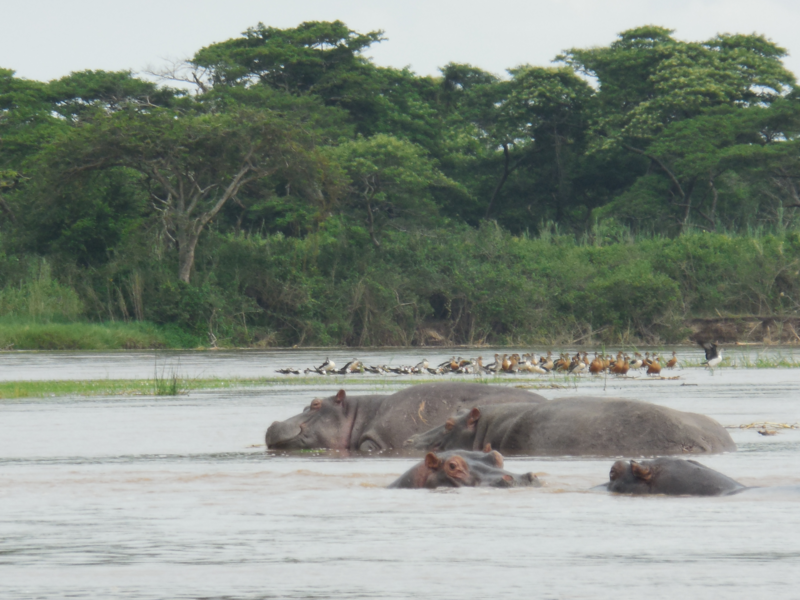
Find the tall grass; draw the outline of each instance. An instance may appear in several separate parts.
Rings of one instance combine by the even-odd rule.
[[[72,323],[36,322],[31,320],[3,317],[0,321],[0,350],[125,350],[167,348],[189,348],[196,347],[202,343],[200,339],[169,328],[160,328],[148,323],[131,322],[98,323],[76,322]]]
[[[0,290],[0,317],[13,317],[31,320],[36,323],[46,323],[53,320],[72,321],[83,315],[83,303],[75,290],[67,285],[63,285],[53,278],[51,264],[45,259],[40,259],[29,266],[28,277],[20,281],[15,285],[7,285]]]

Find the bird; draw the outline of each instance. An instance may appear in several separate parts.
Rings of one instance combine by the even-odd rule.
[[[647,375],[659,375],[662,368],[659,362],[658,356],[654,355],[652,359],[647,363],[647,372],[646,370]]]
[[[323,364],[316,368],[316,371],[323,373],[329,373],[335,369],[335,362],[326,357],[326,359]]]
[[[675,350],[672,353],[672,358],[667,362],[666,367],[670,369],[674,368],[677,365],[678,361]]]
[[[552,359],[552,354],[549,350],[546,357],[544,356],[541,357],[539,362],[541,367],[546,371],[549,372],[554,368],[554,362]]]
[[[718,348],[715,343],[707,342],[698,342],[700,346],[704,348],[706,360],[704,364],[712,369],[721,363],[722,359],[723,350]]]
[[[362,368],[362,363],[358,359],[354,358],[344,365],[338,372],[340,374],[346,374],[351,373],[360,372]]]
[[[420,362],[412,368],[412,371],[417,374],[422,373],[428,369],[428,365],[429,365],[427,358],[425,358]]]
[[[289,374],[298,375],[300,374],[299,370],[289,367],[285,368],[282,368],[275,371],[281,374]]]
[[[598,375],[605,369],[604,363],[602,359],[598,357],[598,353],[595,351],[595,357],[590,364],[589,369],[590,373],[594,375]]]
[[[586,365],[578,353],[573,358],[569,366],[569,372],[573,373],[578,374],[587,369]]]

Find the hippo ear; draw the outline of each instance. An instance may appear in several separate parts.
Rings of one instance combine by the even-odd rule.
[[[340,389],[335,398],[335,400],[337,404],[341,404],[345,399],[346,398],[346,394],[344,390]]]
[[[481,412],[478,407],[474,407],[470,412],[468,416],[467,423],[468,426],[471,427],[479,420],[481,416]]]
[[[650,482],[653,476],[652,468],[644,466],[640,464],[635,461],[631,460],[630,463],[633,474],[638,478],[648,483]]]
[[[491,451],[491,455],[492,455],[495,461],[495,463],[497,467],[502,469],[504,466],[504,461],[503,457],[499,452],[495,451]]]
[[[441,466],[442,462],[433,452],[429,452],[425,458],[425,464],[429,469],[436,470]]]

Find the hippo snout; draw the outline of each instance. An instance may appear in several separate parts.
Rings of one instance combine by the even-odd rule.
[[[269,427],[266,433],[265,440],[267,448],[276,448],[284,446],[299,435],[303,431],[301,427],[295,424],[284,421],[274,421]]]

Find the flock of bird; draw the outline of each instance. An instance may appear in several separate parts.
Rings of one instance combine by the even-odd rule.
[[[646,374],[658,376],[663,368],[674,369],[679,363],[676,352],[672,351],[672,357],[662,363],[663,359],[656,354],[646,352],[644,356],[637,352],[631,356],[619,351],[616,356],[604,355],[597,353],[590,359],[587,352],[579,352],[574,355],[560,354],[556,359],[549,351],[537,359],[533,353],[519,354],[495,354],[493,363],[484,365],[482,357],[466,359],[454,356],[441,364],[433,366],[425,359],[413,366],[366,365],[355,358],[340,368],[328,357],[320,366],[304,369],[304,374],[315,373],[325,375],[337,374],[342,375],[363,373],[412,375],[419,374],[443,375],[448,374],[490,374],[495,375],[521,373],[547,374],[553,372],[580,374],[586,372],[597,375],[605,372],[623,377],[631,370],[646,369]],[[712,343],[701,342],[706,354],[706,365],[712,369],[722,361],[722,350]],[[289,368],[278,369],[277,373],[299,375],[300,370]]]

